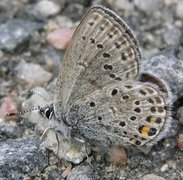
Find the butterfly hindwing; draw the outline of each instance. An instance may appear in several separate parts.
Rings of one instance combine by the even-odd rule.
[[[165,96],[165,92],[161,91],[155,84],[147,82],[133,81],[129,81],[124,83],[122,82],[116,83],[112,85],[106,87],[101,91],[96,91],[91,95],[77,101],[71,106],[67,116],[68,117],[67,122],[72,126],[76,126],[79,134],[89,141],[92,141],[100,143],[101,142],[105,145],[112,145],[117,146],[124,145],[126,146],[131,144],[140,147],[146,145],[150,146],[154,144],[160,137],[162,138],[161,134],[165,135],[165,131],[167,131],[169,123],[168,114],[167,99]]]

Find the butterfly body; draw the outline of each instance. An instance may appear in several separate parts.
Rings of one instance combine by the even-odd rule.
[[[136,147],[150,146],[156,142],[164,136],[168,130],[170,123],[168,110],[169,104],[169,96],[167,86],[157,78],[151,75],[145,74],[139,75],[139,63],[141,56],[138,44],[131,30],[122,19],[113,12],[103,7],[97,6],[91,8],[86,14],[77,28],[75,32],[65,55],[56,84],[55,99],[53,104],[54,110],[54,116],[51,117],[57,123],[52,123],[56,130],[61,131],[67,138],[82,137],[85,141],[94,142],[103,146],[128,146],[132,145]]]

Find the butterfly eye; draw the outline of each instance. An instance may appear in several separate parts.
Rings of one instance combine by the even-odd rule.
[[[47,119],[51,119],[53,113],[53,109],[51,108],[47,108],[45,111],[45,115]]]

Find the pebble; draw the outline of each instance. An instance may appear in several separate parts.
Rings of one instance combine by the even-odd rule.
[[[178,1],[176,7],[176,17],[182,19],[183,21],[183,1]]]
[[[47,131],[43,138],[44,140],[44,146],[54,152],[58,157],[58,158],[62,159],[62,158],[66,160],[75,164],[78,164],[83,161],[83,160],[86,156],[86,154],[85,145],[80,143],[71,143],[71,141],[67,140],[59,133],[57,133],[57,138],[56,135],[56,131],[50,129],[50,130]],[[57,139],[58,137],[58,141]],[[58,143],[59,141],[59,145]]]
[[[96,179],[96,180],[100,178],[97,178],[97,177],[93,171],[90,166],[78,166],[76,167],[72,170],[67,178],[67,180],[78,180],[76,179],[81,180],[91,180]]]
[[[15,19],[11,20],[10,20],[0,26],[0,49],[8,51],[12,51],[16,48],[21,44],[26,41],[32,32],[42,28],[43,26],[43,24],[27,20]]]
[[[147,14],[151,14],[158,10],[162,8],[164,4],[164,0],[149,0],[144,3],[144,0],[134,0],[134,3],[137,8]]]
[[[165,42],[168,46],[178,46],[180,44],[181,40],[181,38],[182,34],[180,30],[174,26],[171,25],[166,28],[164,33],[163,34],[163,38]]]
[[[134,6],[133,7],[133,3],[128,0],[108,0],[107,2],[115,9],[119,10],[123,10],[127,12],[128,11],[129,11],[133,10]]]
[[[166,179],[160,176],[158,176],[154,174],[147,174],[145,175],[141,178],[139,179],[142,180],[164,180]]]
[[[161,172],[165,172],[169,170],[169,168],[168,164],[164,164],[160,169]]]
[[[112,147],[109,154],[110,156],[110,160],[113,164],[120,165],[126,165],[127,161],[127,156],[124,148],[122,147],[118,148]]]
[[[18,73],[16,74],[18,78],[22,81],[22,80],[28,83],[30,87],[31,86],[34,86],[42,84],[47,82],[52,78],[52,74],[44,70],[40,65],[32,63],[22,63],[18,64],[15,68],[16,71]]]
[[[15,117],[7,117],[6,115],[10,113],[16,113],[18,112],[18,108],[16,103],[15,101],[15,97],[14,97],[10,95],[10,96],[5,98],[3,102],[1,103],[0,108],[0,118],[6,119],[4,118],[11,120],[15,120]]]
[[[183,151],[183,134],[179,134],[177,140],[177,146],[179,150]]]
[[[74,32],[75,31],[69,28],[61,28],[59,29],[58,29],[52,32],[47,35],[47,38],[46,38],[49,43],[50,44],[56,48],[59,49],[64,49],[68,46],[68,42],[69,43]]]
[[[165,5],[168,6],[175,4],[180,0],[164,0]]]
[[[38,2],[35,7],[35,11],[41,15],[45,17],[53,16],[59,13],[61,9],[61,7],[59,5],[52,1],[46,0],[42,0]]]

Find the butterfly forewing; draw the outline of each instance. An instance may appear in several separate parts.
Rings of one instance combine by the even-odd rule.
[[[114,12],[102,7],[93,7],[87,13],[76,30],[71,41],[62,64],[60,74],[57,81],[56,100],[55,109],[59,109],[57,116],[59,117],[66,112],[69,106],[77,100],[97,90],[102,90],[103,87],[121,81],[125,82],[126,80],[135,79],[138,73],[138,62],[140,58],[140,53],[137,44],[138,44],[131,31],[124,21],[122,21]],[[57,102],[59,98],[60,102]]]

